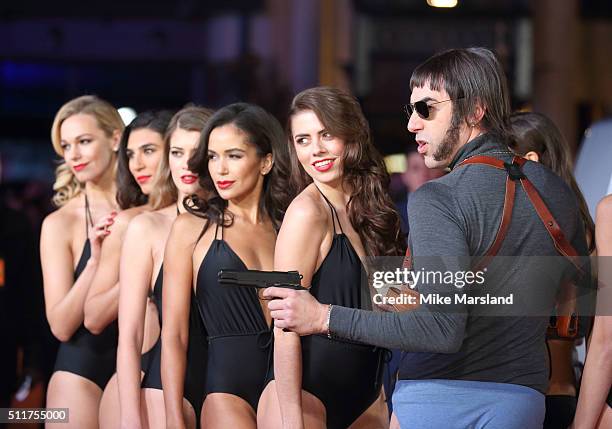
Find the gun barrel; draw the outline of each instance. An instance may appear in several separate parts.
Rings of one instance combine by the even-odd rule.
[[[303,289],[301,285],[301,280],[302,276],[296,271],[283,272],[277,271],[270,271],[248,270],[244,271],[222,270],[218,274],[218,279],[221,284],[230,284],[244,286],[248,286],[260,288],[264,288],[273,286],[290,288],[295,289]]]

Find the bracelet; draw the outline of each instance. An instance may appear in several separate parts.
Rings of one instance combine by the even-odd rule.
[[[328,339],[332,339],[332,335],[330,329],[330,325],[331,313],[333,305],[329,303],[328,308],[327,314],[326,325],[327,335]]]

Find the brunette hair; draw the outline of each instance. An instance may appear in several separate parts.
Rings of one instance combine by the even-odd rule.
[[[129,169],[129,161],[127,153],[127,145],[131,132],[141,129],[148,129],[158,133],[163,137],[172,116],[172,112],[165,110],[160,111],[145,111],[136,116],[125,129],[121,137],[118,154],[117,193],[116,199],[121,209],[125,209],[146,204],[148,200],[148,196],[144,194]]]
[[[434,55],[416,68],[413,73],[410,82],[411,91],[416,87],[421,88],[427,85],[434,91],[445,90],[452,101],[453,109],[453,124],[459,124],[463,122],[471,122],[470,117],[474,115],[476,106],[480,105],[485,111],[480,124],[487,132],[495,134],[503,139],[507,139],[510,133],[509,129],[510,101],[505,74],[502,67],[491,50],[477,47],[464,49],[453,49]]]
[[[213,113],[211,109],[195,106],[187,106],[182,109],[173,116],[167,127],[164,138],[165,143],[164,148],[164,153],[159,165],[155,179],[153,189],[149,198],[151,205],[154,210],[164,207],[177,201],[178,195],[178,191],[172,179],[169,162],[170,145],[173,133],[178,129],[200,132],[202,131],[207,121]]]
[[[93,95],[84,95],[71,100],[62,106],[57,113],[54,119],[51,130],[51,138],[53,147],[55,151],[59,156],[63,156],[63,150],[61,144],[61,135],[60,130],[61,126],[66,119],[77,114],[88,114],[95,118],[97,124],[107,137],[111,137],[116,130],[120,132],[124,129],[124,125],[120,116],[115,108],[108,102]],[[61,207],[71,199],[80,194],[83,185],[77,180],[69,166],[62,159],[55,171],[56,179],[53,186],[54,194],[52,201],[57,207]]]
[[[511,115],[510,122],[513,137],[510,141],[510,148],[518,155],[523,156],[532,150],[538,154],[540,162],[562,178],[573,191],[577,199],[580,214],[584,224],[589,242],[589,254],[595,249],[595,226],[584,197],[576,181],[573,173],[572,156],[569,145],[553,121],[544,115],[533,112],[518,112]]]
[[[233,222],[233,215],[227,212],[227,201],[222,199],[219,195],[210,176],[208,169],[208,151],[210,135],[215,128],[231,124],[246,134],[248,142],[256,148],[258,156],[263,157],[271,153],[273,157],[273,166],[269,173],[264,177],[263,190],[259,204],[260,208],[271,220],[276,230],[280,229],[285,212],[295,193],[290,185],[290,169],[288,165],[288,152],[283,129],[277,119],[260,107],[249,103],[234,103],[222,108],[211,116],[201,134],[200,142],[196,151],[189,161],[188,166],[191,171],[199,174],[200,185],[209,196],[206,200],[193,195],[185,199],[185,206],[188,212],[207,219],[205,230],[211,222],[231,226]]]
[[[339,89],[330,87],[315,87],[299,93],[292,101],[287,128],[288,134],[291,139],[291,117],[297,113],[308,110],[314,112],[320,121],[331,134],[344,140],[345,148],[343,156],[343,182],[350,186],[351,193],[347,209],[350,222],[361,238],[367,254],[371,256],[395,256],[404,254],[406,247],[405,238],[400,229],[400,218],[390,197],[388,190],[390,179],[381,155],[372,144],[369,125],[356,98]],[[297,188],[301,190],[312,181],[302,168],[298,160],[293,143],[289,145],[293,180]]]

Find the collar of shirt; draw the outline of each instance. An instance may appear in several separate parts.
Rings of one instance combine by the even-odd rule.
[[[488,155],[492,156],[497,155],[514,155],[505,143],[502,140],[493,134],[485,133],[473,139],[464,145],[457,153],[449,165],[448,169],[451,171],[461,162],[468,158],[479,155]]]

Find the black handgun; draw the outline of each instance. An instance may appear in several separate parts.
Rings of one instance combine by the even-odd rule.
[[[278,271],[270,271],[248,270],[244,271],[226,270],[220,270],[218,273],[218,279],[220,284],[231,285],[246,286],[259,288],[276,287],[280,287],[298,290],[306,290],[301,285],[302,274],[301,276],[298,271],[290,271],[286,272]]]

